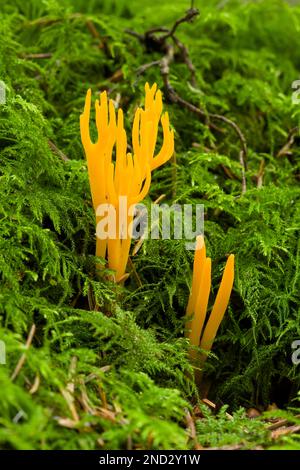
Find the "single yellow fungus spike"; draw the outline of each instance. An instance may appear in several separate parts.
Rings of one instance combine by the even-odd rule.
[[[91,143],[89,128],[90,111],[91,103],[91,89],[88,89],[86,96],[85,104],[83,113],[80,117],[80,121],[81,137],[84,148],[89,148]]]
[[[203,272],[206,256],[206,249],[203,235],[197,236],[195,253],[194,257],[193,272],[192,286],[188,304],[186,312],[187,316],[190,316],[194,311],[198,292],[201,281],[201,277]]]
[[[141,110],[142,109],[138,108],[135,113],[132,131],[132,144],[134,153],[138,152],[140,148],[140,134],[139,136],[140,130],[140,126]]]
[[[194,310],[194,316],[191,323],[191,330],[189,335],[191,346],[199,346],[199,341],[206,316],[207,307],[208,303],[211,286],[211,258],[206,258],[203,271],[200,282],[198,294],[195,305]]]
[[[228,257],[217,296],[211,313],[206,326],[204,330],[203,336],[200,343],[200,347],[206,351],[210,351],[214,340],[221,322],[223,318],[228,305],[233,285],[234,279],[234,255],[232,254]]]
[[[128,214],[123,214],[124,208],[120,206],[120,197],[127,197],[127,209],[141,201],[146,197],[149,191],[151,182],[151,171],[166,162],[172,156],[174,149],[174,135],[169,126],[169,121],[166,112],[161,118],[162,110],[162,96],[155,83],[151,88],[147,82],[145,88],[145,107],[136,109],[132,130],[132,155],[127,153],[127,138],[124,126],[124,118],[122,109],[118,109],[117,118],[113,101],[108,99],[106,91],[100,93],[100,100],[95,100],[96,124],[99,139],[94,143],[91,141],[89,127],[91,103],[91,89],[87,91],[84,110],[80,118],[81,139],[85,151],[94,210],[103,204],[111,204],[114,210],[109,212],[109,218],[100,211],[96,218],[96,222],[105,225],[105,220],[111,221],[115,213],[116,237],[107,234],[107,239],[102,240],[97,237],[96,250],[96,255],[105,258],[108,266],[116,272],[115,277],[117,282],[124,277],[129,254],[131,237],[130,229],[125,236],[118,231],[124,232],[123,221],[119,230],[119,218],[127,220],[127,227],[132,222],[133,216]],[[163,128],[163,143],[160,152],[155,156],[155,149],[160,120]]]
[[[219,327],[224,315],[229,302],[234,280],[234,255],[232,254],[228,257],[217,296],[211,313],[207,321],[207,309],[211,285],[211,259],[206,257],[206,250],[203,236],[197,236],[196,248],[194,258],[192,286],[186,312],[187,319],[186,324],[186,336],[189,338],[191,346],[200,346],[202,350],[210,351]],[[207,356],[206,354],[198,355],[196,349],[191,349],[190,356],[194,364],[202,367]],[[196,374],[196,379],[200,379],[202,374]],[[200,362],[198,365],[198,358]]]

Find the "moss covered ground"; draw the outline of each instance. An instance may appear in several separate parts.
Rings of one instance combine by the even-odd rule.
[[[292,343],[300,338],[300,228],[299,107],[297,90],[300,70],[300,7],[279,0],[243,1],[198,0],[192,5],[187,0],[105,0],[101,1],[85,0],[0,0],[0,69],[1,89],[0,120],[0,337],[6,351],[6,364],[0,364],[0,448],[5,449],[198,449],[202,447],[299,449],[299,406],[300,364],[292,361]],[[159,84],[175,135],[175,157],[155,172],[146,205],[162,197],[165,204],[204,204],[206,249],[213,260],[213,295],[217,290],[227,254],[234,253],[236,262],[235,281],[231,301],[204,370],[205,393],[195,385],[188,354],[189,344],[184,335],[184,318],[191,281],[193,253],[185,248],[185,240],[146,240],[129,265],[130,276],[123,286],[117,286],[104,276],[96,277],[95,226],[85,158],[80,139],[79,116],[83,109],[86,91],[90,86],[94,94],[106,89],[112,99],[125,110],[128,131],[137,105],[143,102],[145,81]],[[162,72],[161,60],[169,47],[174,53],[167,77]],[[191,19],[177,24],[190,7],[200,9]],[[166,32],[150,32],[155,27],[171,29],[175,25],[174,35],[160,39]]]

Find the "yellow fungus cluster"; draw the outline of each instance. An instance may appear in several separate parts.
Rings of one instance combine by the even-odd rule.
[[[196,248],[194,258],[192,286],[186,313],[187,317],[193,316],[191,320],[188,320],[187,327],[187,333],[192,346],[197,346],[206,351],[210,351],[218,329],[223,318],[228,305],[233,285],[234,277],[234,255],[232,254],[228,257],[214,305],[203,332],[203,327],[206,319],[209,296],[211,288],[211,258],[206,257],[206,249],[203,236],[197,236]],[[195,350],[191,350],[192,360],[197,357]]]
[[[149,191],[151,180],[151,171],[160,166],[170,159],[174,150],[174,139],[173,130],[170,129],[168,113],[162,114],[162,96],[155,83],[150,89],[148,82],[145,86],[145,107],[136,109],[132,130],[132,153],[127,152],[127,140],[122,109],[118,109],[117,118],[113,101],[107,99],[106,90],[100,94],[100,101],[96,100],[95,105],[96,125],[99,139],[94,144],[91,140],[89,128],[91,101],[91,90],[89,89],[86,96],[84,111],[80,118],[81,137],[87,160],[88,171],[93,204],[95,213],[101,204],[110,204],[116,209],[116,237],[104,239],[97,238],[96,247],[96,255],[107,259],[109,268],[115,271],[115,281],[120,281],[125,273],[130,249],[131,233],[120,233],[121,229],[118,225],[121,211],[127,210],[126,214],[121,215],[127,217],[127,227],[132,227],[133,214],[128,212],[128,208],[144,199]],[[163,143],[159,152],[155,156],[155,149],[160,121],[163,129]],[[127,198],[127,208],[121,208],[119,202],[121,196]],[[97,216],[96,220],[97,224],[101,217]]]

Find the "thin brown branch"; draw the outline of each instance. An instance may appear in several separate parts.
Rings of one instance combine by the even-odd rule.
[[[121,69],[118,70],[113,73],[113,74],[108,80],[113,83],[116,83],[120,81],[124,78],[123,75],[123,73]]]
[[[132,260],[130,256],[128,259],[131,270],[134,275],[135,278],[139,287],[142,287],[143,285],[142,281],[141,281],[140,277],[137,272],[135,265]]]
[[[101,38],[99,33],[96,28],[94,24],[91,20],[86,21],[86,25],[92,37],[97,40],[99,49],[103,49],[105,45]]]
[[[80,403],[85,412],[90,414],[93,415],[95,414],[95,411],[89,399],[86,388],[84,380],[81,376],[78,380],[79,385],[80,395],[78,398],[78,400]]]
[[[272,431],[271,435],[272,439],[276,439],[275,440],[283,436],[285,436],[291,434],[299,433],[300,431],[300,425],[294,425],[292,426],[280,428],[276,430]]]
[[[287,425],[291,423],[290,422],[288,419],[281,419],[271,424],[266,428],[269,430],[275,430],[282,427]],[[294,416],[296,417],[294,418],[300,418],[300,414],[298,414]]]
[[[199,10],[196,8],[190,8],[183,17],[176,20],[174,24],[170,30],[164,35],[159,39],[166,41],[165,40],[168,38],[174,35],[179,25],[185,22],[189,22],[193,21],[195,17],[199,15]]]
[[[145,36],[144,34],[140,34],[130,29],[125,29],[124,31],[125,33],[130,35],[136,38],[142,43],[145,41]]]
[[[137,242],[134,247],[131,255],[132,257],[136,255],[140,249],[144,241],[147,234],[144,232]],[[154,204],[159,204],[161,200],[163,200],[164,199],[166,195],[165,194],[161,194],[154,202]],[[144,209],[139,216],[142,218],[146,211]],[[151,228],[152,230],[152,227]]]
[[[94,24],[91,20],[88,20],[86,23],[86,25],[93,38],[100,40],[100,35],[96,28]]]
[[[169,28],[163,27],[154,27],[154,28],[147,30],[146,35],[151,35],[158,32],[169,32]]]
[[[161,194],[154,202],[154,204],[159,204],[164,198],[165,200],[166,194]]]
[[[245,445],[243,444],[235,444],[231,445],[226,445],[219,447],[210,447],[203,449],[206,451],[220,451],[224,450],[228,451],[233,450],[240,450],[245,449]],[[251,449],[253,450],[263,450],[265,449],[261,446],[257,446],[253,448]]]
[[[193,443],[193,448],[196,450],[202,450],[203,448],[199,443],[197,438],[197,434],[194,420],[188,409],[185,409],[185,413],[186,423],[189,434],[189,436]]]
[[[73,299],[70,304],[73,309],[76,306],[77,302],[79,299],[82,293],[82,289],[79,289],[76,295]]]
[[[200,400],[205,404],[211,409],[215,411],[217,411],[217,405],[208,399],[207,398],[203,398],[205,399]],[[225,414],[228,420],[233,420],[233,416],[227,412]]]
[[[100,398],[104,409],[108,409],[108,405],[106,395],[101,385],[99,383],[98,387]]]
[[[75,406],[74,399],[73,395],[67,390],[62,388],[61,393],[65,400],[67,404],[71,414],[74,422],[78,422],[79,421],[79,417]]]
[[[40,378],[39,374],[36,374],[36,376],[34,382],[31,387],[29,391],[30,394],[32,394],[36,393],[39,387],[40,383]]]
[[[239,159],[242,169],[242,194],[245,194],[246,192],[246,184],[245,169],[244,152],[242,149],[239,154]]]
[[[220,165],[225,174],[231,179],[234,180],[238,179],[231,171],[231,170],[224,165],[222,165],[224,164]]]
[[[26,353],[23,353],[20,358],[14,371],[12,375],[11,376],[11,380],[14,381],[18,375],[24,364],[26,360]],[[36,327],[34,323],[31,327],[25,346],[25,350],[28,351],[32,342],[36,329]]]
[[[173,39],[176,45],[181,52],[182,57],[183,61],[186,65],[190,72],[190,81],[191,85],[195,88],[197,87],[196,72],[195,66],[194,65],[190,57],[189,52],[187,48],[178,38],[174,36]]]
[[[117,282],[117,284],[123,285],[122,284],[130,277],[130,273],[125,273]]]
[[[72,418],[74,422],[78,422],[79,420],[79,416],[76,409],[75,402],[74,394],[75,388],[74,378],[76,370],[77,364],[77,357],[73,356],[71,360],[70,366],[69,369],[69,381],[66,387],[66,388],[60,390],[68,406],[72,416]]]
[[[276,157],[280,157],[288,155],[291,155],[291,148],[295,140],[295,138],[298,133],[299,136],[300,129],[298,126],[293,128],[289,131],[287,141],[283,146],[278,152],[276,156]]]
[[[169,50],[167,55],[163,57],[161,61],[160,68],[164,83],[166,91],[167,96],[171,102],[179,104],[190,111],[197,115],[201,118],[218,120],[223,122],[230,126],[235,132],[239,138],[241,142],[242,150],[242,156],[240,153],[240,160],[244,173],[247,168],[246,160],[247,156],[247,145],[245,137],[238,125],[233,121],[225,116],[213,113],[207,113],[202,110],[198,107],[187,101],[177,94],[174,89],[171,85],[169,79],[169,65],[173,58],[173,53]],[[210,125],[209,121],[207,125]]]
[[[70,420],[72,419],[59,417],[57,419],[58,424],[63,427],[65,427],[69,429],[75,429],[77,427],[78,423],[78,421]]]
[[[87,293],[88,304],[89,306],[89,310],[94,311],[96,306],[96,303],[93,294],[91,286],[89,286]]]
[[[174,62],[175,54],[175,47],[179,50],[182,60],[186,65],[190,72],[190,77],[191,85],[196,87],[196,71],[187,48],[175,35],[177,27],[184,22],[191,22],[200,12],[192,6],[183,17],[178,19],[170,29],[164,35],[158,36],[154,34],[165,30],[164,26],[151,29],[142,35],[130,30],[126,30],[127,33],[137,38],[146,46],[147,50],[153,50],[161,52],[163,55],[161,59],[150,62],[140,66],[137,72],[139,76],[152,66],[159,66],[164,85],[165,93],[168,100],[172,103],[178,104],[196,115],[201,119],[212,129],[223,132],[223,130],[216,126],[212,121],[219,121],[231,127],[237,136],[241,144],[241,150],[239,154],[239,159],[242,169],[242,193],[246,193],[246,182],[247,156],[248,152],[246,139],[238,124],[226,116],[219,114],[205,111],[181,97],[172,86],[170,82],[170,65]],[[168,38],[172,39],[173,43],[167,42]]]
[[[263,180],[265,164],[265,160],[263,158],[260,163],[260,165],[258,173],[256,177],[257,183],[257,188],[261,188],[263,184]]]
[[[66,18],[59,17],[55,18],[46,17],[42,17],[25,23],[25,26],[42,26],[40,27],[46,26],[50,26],[54,24],[60,23],[66,20]],[[83,14],[79,13],[73,13],[69,15],[68,14],[67,20],[71,20],[78,19],[83,17]]]
[[[246,139],[243,133],[237,124],[233,121],[225,116],[218,114],[213,113],[209,113],[209,118],[212,119],[221,121],[228,125],[232,127],[233,130],[235,131],[241,142],[243,154],[243,165],[246,171],[247,169],[247,156],[248,152]]]
[[[70,160],[54,143],[50,140],[48,140],[48,144],[53,153],[54,153],[61,158],[65,162]]]
[[[69,371],[69,375],[70,379],[69,383],[68,383],[66,388],[70,393],[74,393],[74,386],[75,388],[74,382],[74,378],[76,370],[78,359],[76,356],[73,356],[71,360]]]
[[[25,59],[29,59],[27,60],[34,59],[46,59],[51,58],[53,54],[50,52],[48,53],[40,53],[26,54],[22,56]]]
[[[141,75],[145,73],[146,70],[154,66],[160,65],[161,61],[162,60],[157,60],[141,65],[137,70],[137,75]]]

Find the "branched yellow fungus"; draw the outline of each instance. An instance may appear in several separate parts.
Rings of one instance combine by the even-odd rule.
[[[80,118],[81,137],[87,160],[89,178],[93,204],[96,214],[100,205],[107,204],[114,207],[116,218],[116,236],[103,239],[97,237],[96,248],[96,255],[107,259],[109,268],[115,271],[115,281],[120,281],[124,276],[129,255],[132,232],[132,224],[133,216],[132,212],[128,213],[128,208],[143,200],[148,193],[151,181],[151,171],[164,164],[172,156],[174,149],[174,139],[173,130],[170,129],[168,113],[162,114],[162,96],[155,83],[151,88],[147,82],[145,88],[145,107],[136,109],[132,130],[132,153],[127,152],[127,140],[122,109],[118,109],[117,118],[113,101],[108,99],[105,91],[100,94],[100,99],[95,102],[96,125],[99,139],[94,144],[91,140],[89,129],[91,101],[91,90],[89,89],[86,96],[84,111]],[[160,121],[163,129],[163,143],[159,152],[155,155],[155,149]],[[118,222],[127,218],[126,234]],[[126,196],[126,207],[121,207],[120,198]],[[104,215],[96,215],[96,224],[101,221]]]
[[[211,286],[211,259],[206,256],[206,250],[203,236],[197,236],[196,248],[194,258],[192,286],[186,313],[189,318],[193,315],[192,319],[187,321],[187,334],[190,340],[191,346],[200,346],[200,348],[208,352],[211,348],[221,322],[223,318],[228,305],[233,285],[234,277],[234,255],[232,254],[228,257],[214,305],[203,331],[203,327],[206,319],[208,302]],[[196,351],[191,349],[191,357],[194,362],[197,358]],[[202,355],[202,365],[206,357]]]

